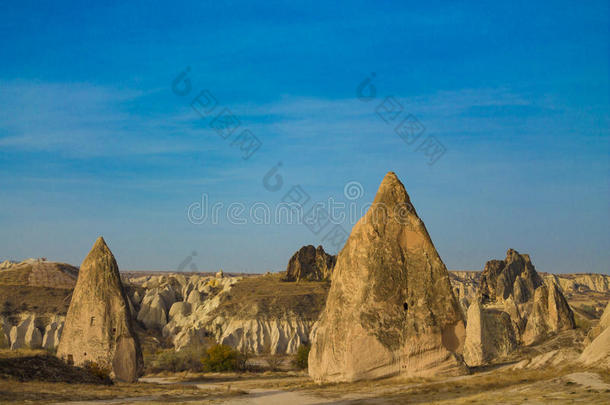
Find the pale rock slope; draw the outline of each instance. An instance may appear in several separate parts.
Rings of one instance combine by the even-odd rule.
[[[593,365],[610,369],[610,301],[607,305],[601,318],[596,332],[596,336],[591,343],[586,346],[578,360],[586,365]]]

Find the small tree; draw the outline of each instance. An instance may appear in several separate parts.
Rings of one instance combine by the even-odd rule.
[[[298,347],[296,356],[294,360],[293,361],[294,366],[295,366],[300,369],[304,369],[308,368],[308,359],[311,346],[310,344],[302,344]]]
[[[220,344],[216,344],[207,350],[207,355],[202,359],[203,366],[206,371],[216,372],[229,371],[237,371],[241,369],[243,361],[242,360],[242,354],[229,346]]]
[[[277,355],[273,355],[269,357],[266,360],[268,366],[271,371],[278,371],[280,368],[283,362],[283,358],[281,356]]]

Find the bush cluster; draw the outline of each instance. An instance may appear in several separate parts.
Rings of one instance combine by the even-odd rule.
[[[308,359],[311,346],[310,344],[302,344],[297,348],[297,353],[293,362],[294,366],[300,369],[308,369]]]
[[[244,371],[246,368],[247,356],[229,346],[221,344],[217,344],[212,346],[207,350],[206,355],[202,360],[204,371],[214,372],[231,371]]]
[[[176,351],[172,348],[167,350],[159,351],[155,355],[147,356],[147,372],[156,372],[167,371],[171,372],[192,371],[196,372],[202,370],[202,363],[201,359],[204,352],[202,349],[195,349]]]

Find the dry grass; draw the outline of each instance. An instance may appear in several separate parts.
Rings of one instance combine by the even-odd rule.
[[[329,286],[329,282],[310,282],[306,281],[296,282],[284,282],[280,280],[283,274],[273,274],[269,275],[247,277],[238,282],[230,291],[228,296],[224,298],[218,311],[224,313],[229,313],[234,317],[240,317],[247,319],[254,317],[280,317],[284,314],[289,312],[297,314],[306,319],[315,320],[325,304]]]
[[[61,401],[78,401],[136,398],[144,399],[148,403],[175,403],[181,401],[201,400],[199,401],[214,400],[242,395],[243,391],[209,390],[203,390],[191,385],[176,385],[145,383],[128,384],[120,383],[110,386],[82,384],[35,382],[17,383],[6,380],[0,380],[0,401],[17,401],[21,402],[30,401],[37,403],[49,403]]]
[[[334,383],[318,385],[312,382],[306,375],[278,377],[263,376],[258,379],[245,379],[240,382],[233,379],[232,385],[243,389],[262,388],[291,391],[298,390],[330,400],[340,400],[355,404],[382,403],[449,403],[453,404],[470,403],[521,403],[531,400],[543,403],[552,402],[565,402],[577,399],[592,404],[610,402],[610,392],[599,392],[569,382],[561,377],[578,370],[566,367],[535,370],[521,370],[517,372],[505,369],[470,375],[442,379],[404,378],[398,377],[372,381],[364,381],[352,383]]]
[[[65,315],[69,306],[72,290],[68,289],[45,288],[20,285],[0,285],[0,310],[4,316],[16,315],[20,312],[28,311],[35,312],[39,314],[46,313],[53,313],[59,315]]]

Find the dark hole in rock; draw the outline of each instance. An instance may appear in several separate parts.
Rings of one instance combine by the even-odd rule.
[[[408,305],[405,301],[405,303],[403,303],[403,308],[406,312],[408,309]]]

